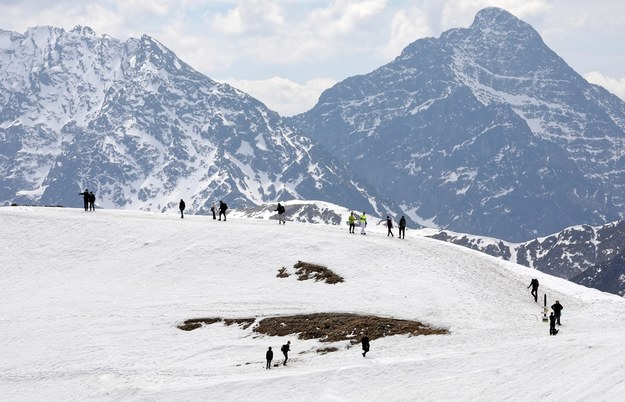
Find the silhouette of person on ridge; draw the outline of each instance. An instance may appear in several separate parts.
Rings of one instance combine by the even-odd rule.
[[[179,204],[179,208],[181,216],[181,218],[184,218],[184,211],[186,206],[184,201],[181,199]]]
[[[88,211],[89,207],[90,196],[89,191],[88,189],[85,189],[85,191],[78,194],[83,196],[84,203],[84,207],[85,211]]]
[[[228,208],[227,204],[220,200],[219,211],[219,219],[217,220],[221,221],[222,220],[221,218],[223,214],[223,220],[226,221],[226,211]]]

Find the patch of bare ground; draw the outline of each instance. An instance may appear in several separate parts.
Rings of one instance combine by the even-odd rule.
[[[290,276],[291,275],[287,272],[287,268],[285,267],[283,267],[278,270],[278,274],[276,276],[280,278],[285,278]]]
[[[368,315],[361,315],[345,313],[315,313],[317,314],[300,315],[281,317],[263,318],[253,330],[259,333],[272,336],[284,336],[298,334],[298,339],[317,339],[322,342],[332,342],[348,340],[353,344],[359,343],[361,335],[366,334],[370,340],[388,336],[407,334],[411,336],[448,334],[446,329],[433,328],[418,321],[406,320]]]
[[[178,325],[177,328],[186,331],[191,331],[201,327],[204,325],[208,325],[223,321],[225,325],[229,326],[234,324],[238,325],[244,329],[248,328],[255,322],[256,318],[244,318],[228,319],[224,319],[217,317],[212,317],[210,318],[198,318],[188,319],[183,322],[183,324]]]
[[[297,269],[296,273],[298,276],[298,280],[304,280],[313,279],[316,281],[323,281],[329,284],[334,284],[344,282],[344,278],[338,275],[331,270],[324,266],[300,261],[293,266]]]
[[[234,324],[239,325],[242,329],[246,329],[248,328],[254,323],[256,319],[254,318],[239,318],[237,319],[224,319],[224,321],[225,325],[229,326]]]
[[[327,347],[325,348],[318,348],[316,352],[323,355],[324,354],[330,353],[338,351],[338,348],[334,347]]]

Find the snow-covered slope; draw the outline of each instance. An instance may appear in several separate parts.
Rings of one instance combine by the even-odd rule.
[[[346,227],[288,222],[284,226],[270,220],[229,217],[227,222],[216,222],[208,217],[112,210],[88,213],[79,209],[0,207],[0,266],[2,270],[0,294],[0,394],[7,400],[209,400],[298,401],[353,400],[367,401],[458,400],[618,400],[625,392],[622,374],[624,352],[625,300],[451,244],[424,237],[419,231],[408,231],[406,239],[388,238],[383,227],[372,225],[367,236],[349,235]],[[450,330],[450,335],[387,337],[373,341],[366,359],[358,349],[338,341],[336,353],[318,354],[319,341],[259,335],[239,327],[214,324],[187,333],[176,328],[184,319],[198,317],[262,317],[311,312],[355,312],[418,320]],[[298,259],[325,265],[346,279],[337,285],[275,277],[280,267],[291,267]],[[557,298],[564,306],[561,333],[552,338],[541,319],[542,308],[531,299],[526,287],[535,275],[552,304]],[[289,339],[292,344],[292,365],[264,370],[264,353],[269,345],[276,350]]]
[[[242,207],[288,199],[317,199],[371,211],[400,210],[391,203],[383,201],[367,183],[359,179],[324,150],[285,124],[279,116],[257,100],[230,86],[218,83],[194,70],[156,40],[146,35],[124,41],[97,34],[87,27],[77,27],[70,31],[51,27],[35,27],[22,34],[0,30],[0,203],[78,206],[82,203],[78,193],[86,188],[95,192],[99,206],[156,211],[175,209],[180,198],[185,198],[190,213],[206,213],[212,202],[223,199],[232,207]]]
[[[290,120],[315,140],[321,143],[356,171],[360,172],[382,193],[392,195],[416,222],[430,222],[441,228],[516,242],[521,242],[560,231],[569,226],[584,224],[599,225],[622,218],[625,201],[625,159],[622,154],[625,143],[625,102],[600,87],[590,84],[545,44],[537,31],[505,10],[491,7],[480,11],[470,27],[447,30],[438,38],[422,38],[407,46],[394,61],[367,74],[347,78],[324,92],[315,107]]]
[[[570,279],[577,283],[621,295],[625,293],[625,264],[623,264],[623,255],[625,240],[625,221],[621,220],[599,226],[581,225],[570,227],[560,232],[523,243],[512,243],[496,239],[445,231],[431,230],[421,231],[429,237],[467,247],[557,276]]]

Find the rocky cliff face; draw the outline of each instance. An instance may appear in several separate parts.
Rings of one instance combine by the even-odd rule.
[[[82,205],[78,193],[86,188],[96,192],[98,206],[161,211],[176,208],[179,198],[185,198],[190,213],[205,213],[213,200],[225,199],[231,207],[243,207],[285,199],[306,199],[329,200],[349,207],[383,213],[397,208],[382,201],[365,181],[357,181],[341,162],[284,123],[279,115],[267,109],[261,102],[230,86],[218,83],[197,72],[156,40],[147,36],[123,41],[97,34],[87,27],[77,27],[69,32],[53,27],[36,27],[22,34],[0,30],[0,202],[10,203]]]
[[[588,83],[545,45],[540,36],[531,26],[499,8],[488,8],[479,12],[470,28],[453,29],[436,38],[420,39],[410,45],[392,62],[366,75],[350,77],[324,92],[316,106],[306,113],[294,117],[290,121],[366,178],[383,193],[394,198],[415,221],[429,222],[446,229],[518,242],[560,231],[564,228],[582,223],[598,225],[621,218],[625,199],[625,159],[621,156],[625,138],[625,103],[600,87]]]

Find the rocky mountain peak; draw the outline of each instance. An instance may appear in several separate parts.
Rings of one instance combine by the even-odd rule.
[[[545,44],[536,30],[504,10],[492,7],[479,11],[471,27],[450,29],[438,38],[424,38],[411,43],[394,61],[367,74],[347,78],[325,92],[316,107],[291,119],[300,129],[325,146],[384,193],[392,194],[414,220],[461,232],[477,234],[518,242],[555,232],[576,224],[598,225],[621,218],[625,202],[625,162],[619,153],[625,141],[625,104],[610,94],[588,83]]]
[[[538,32],[529,24],[519,19],[509,12],[501,8],[495,7],[488,7],[479,11],[476,15],[470,29],[477,30],[484,32],[489,32],[510,33],[515,34],[526,32],[538,35]]]

